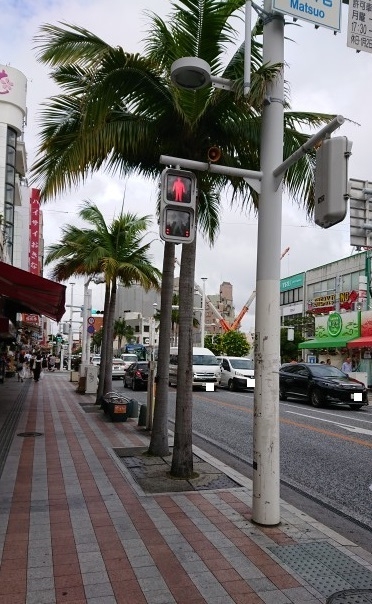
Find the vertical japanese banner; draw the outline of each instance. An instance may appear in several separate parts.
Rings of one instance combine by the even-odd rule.
[[[29,271],[34,274],[40,275],[39,249],[40,237],[40,190],[38,189],[32,188],[30,198],[30,231],[29,254]]]

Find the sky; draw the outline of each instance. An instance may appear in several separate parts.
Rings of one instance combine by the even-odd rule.
[[[289,86],[292,110],[319,112],[342,115],[347,120],[333,135],[348,137],[353,143],[349,164],[349,178],[372,181],[370,95],[372,88],[372,54],[347,48],[347,7],[343,5],[341,33],[335,34],[330,30],[288,17],[285,29],[285,78]],[[149,21],[146,12],[153,12],[164,18],[169,14],[170,2],[165,0],[87,0],[13,0],[2,3],[2,34],[0,38],[0,63],[19,69],[27,78],[27,102],[28,112],[25,140],[29,168],[35,159],[38,140],[38,114],[44,100],[57,92],[48,75],[48,68],[36,61],[35,38],[42,24],[70,23],[84,27],[113,45],[119,45],[129,52],[142,52]],[[257,251],[257,219],[254,213],[244,212],[238,207],[231,209],[228,198],[223,198],[220,232],[213,249],[199,234],[197,243],[196,281],[201,285],[201,278],[206,276],[205,289],[207,295],[218,294],[220,282],[227,281],[232,284],[235,309],[237,314],[255,288]],[[101,172],[78,188],[43,205],[45,248],[57,241],[61,226],[68,224],[79,224],[77,214],[84,200],[94,201],[102,209],[108,222],[120,212],[123,204],[126,211],[155,216],[148,238],[152,240],[151,253],[154,264],[161,270],[164,244],[159,240],[155,211],[157,183],[134,175],[124,180]],[[356,250],[350,246],[350,228],[349,213],[344,221],[329,229],[322,229],[307,218],[306,213],[292,201],[283,196],[282,233],[282,249],[290,248],[280,263],[282,278],[346,257]],[[73,289],[67,284],[66,303],[71,304],[71,290],[74,305],[83,304],[83,281],[74,279],[76,284]],[[93,309],[103,305],[103,285],[92,285]],[[241,325],[244,331],[254,331],[254,302]],[[237,40],[237,46],[244,41],[244,24],[236,21],[241,30]],[[181,247],[177,246],[177,257],[181,255]],[[48,266],[43,275],[48,278]],[[69,310],[63,319],[68,320]]]

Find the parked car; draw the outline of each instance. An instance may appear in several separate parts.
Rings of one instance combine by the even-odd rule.
[[[112,379],[116,379],[116,378],[120,379],[124,377],[126,369],[125,364],[121,359],[117,358],[113,358],[112,365]]]
[[[330,404],[341,405],[348,405],[354,409],[359,409],[363,406],[368,405],[368,395],[366,386],[361,382],[349,376],[336,367],[327,364],[305,363],[284,364],[279,371],[279,394],[281,400],[285,400],[290,397],[309,400],[314,407],[322,407]]]
[[[254,361],[246,357],[220,356],[219,358],[221,365],[221,372],[220,387],[226,387],[230,390],[247,389],[254,389],[255,385],[254,370]]]
[[[91,362],[92,364],[98,366],[100,365],[101,359],[99,355],[94,355],[93,357],[92,355]]]
[[[133,353],[124,353],[120,355],[120,359],[123,361],[125,366],[125,370],[133,363],[137,361],[138,359],[137,355]]]
[[[149,369],[149,365],[147,361],[137,361],[132,363],[125,372],[123,379],[124,383],[124,387],[132,388],[132,390],[136,390],[142,388],[147,389]]]

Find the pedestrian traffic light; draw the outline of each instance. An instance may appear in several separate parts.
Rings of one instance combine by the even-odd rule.
[[[168,168],[162,171],[161,180],[161,196],[160,219],[160,237],[165,241],[176,243],[190,243],[195,239],[196,219],[196,177],[194,173],[187,171]]]
[[[344,220],[347,212],[348,186],[348,159],[351,154],[352,142],[345,137],[332,137],[334,138],[324,139],[316,152],[315,188],[314,192],[315,196],[314,203],[314,219],[315,223],[323,228],[328,228]]]

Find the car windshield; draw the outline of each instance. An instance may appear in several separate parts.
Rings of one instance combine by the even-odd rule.
[[[193,355],[193,365],[218,365],[220,364],[217,358],[213,355]]]
[[[335,367],[324,364],[319,365],[314,365],[311,369],[311,373],[316,377],[321,377],[328,378],[326,377],[337,378],[343,378],[348,376],[339,369]]]
[[[254,364],[252,360],[243,358],[241,359],[230,359],[231,366],[235,369],[253,370],[254,368]]]
[[[148,362],[138,362],[137,364],[137,368],[141,370],[146,369],[148,369]]]
[[[113,359],[113,364],[122,365],[123,365],[123,361],[119,359]]]
[[[123,354],[121,358],[124,362],[130,362],[130,363],[138,361],[137,360],[137,356],[134,354]]]

